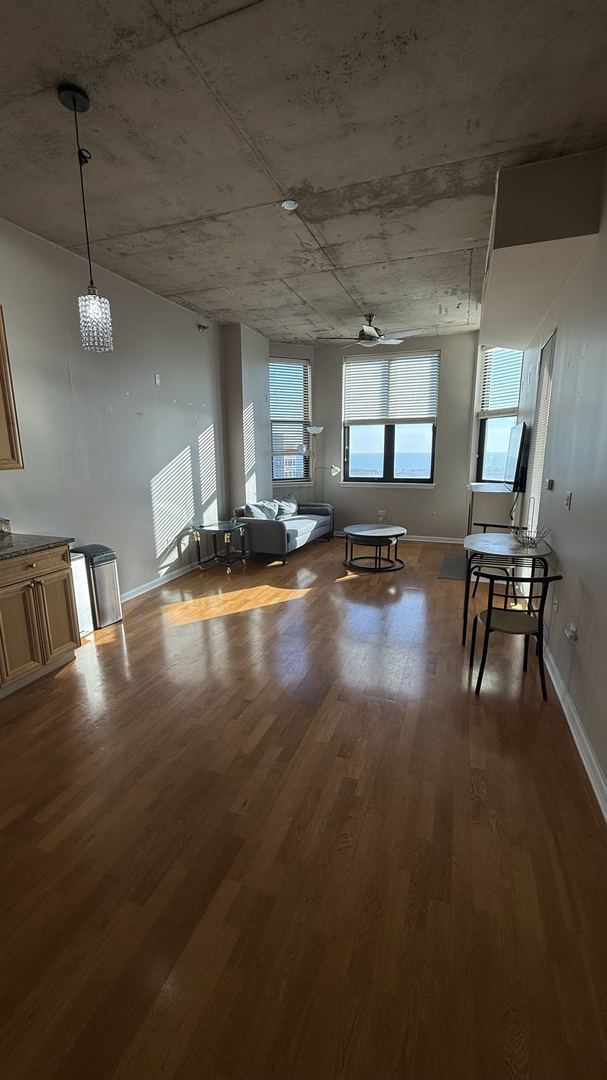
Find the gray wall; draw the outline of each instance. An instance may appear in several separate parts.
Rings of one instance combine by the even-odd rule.
[[[336,524],[339,529],[349,522],[378,521],[378,509],[386,509],[388,521],[405,526],[411,536],[461,538],[465,532],[467,509],[466,485],[469,473],[470,426],[473,404],[474,378],[478,336],[475,332],[407,340],[404,345],[384,350],[393,353],[440,350],[441,357],[438,418],[436,444],[435,483],[433,487],[397,485],[385,486],[343,483],[341,475],[333,479],[327,471],[319,472],[314,497],[332,502],[336,509]],[[313,370],[314,423],[325,425],[325,430],[318,440],[318,462],[323,465],[337,464],[342,468],[342,374],[343,352],[338,346],[317,349]]]
[[[210,521],[224,510],[223,458],[219,386],[219,340],[216,326],[199,335],[196,316],[106,271],[96,271],[98,289],[111,298],[116,350],[107,354],[85,353],[80,346],[76,300],[87,284],[87,266],[82,259],[0,221],[0,299],[4,312],[25,464],[24,472],[0,472],[0,516],[10,517],[15,531],[74,535],[79,542],[98,541],[117,548],[122,592],[134,590],[188,564],[194,556],[186,541],[180,539],[189,519],[203,515]],[[155,386],[154,373],[160,372],[161,385]]]
[[[552,529],[550,539],[565,580],[558,587],[559,610],[550,612],[548,644],[558,670],[603,773],[607,775],[607,732],[605,703],[607,699],[607,666],[604,661],[607,642],[607,414],[607,195],[606,188],[600,232],[546,316],[525,353],[520,416],[532,423],[540,348],[557,327],[552,396],[544,475],[554,479],[554,491],[542,493],[540,521]],[[578,627],[579,640],[573,643],[564,636],[563,629],[571,621]],[[573,491],[571,511],[564,509],[564,492]]]

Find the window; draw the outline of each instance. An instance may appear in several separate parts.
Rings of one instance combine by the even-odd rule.
[[[496,483],[504,480],[510,433],[517,420],[523,353],[517,350],[502,348],[483,349],[479,409],[477,414],[480,422],[476,480]]]
[[[270,418],[271,426],[272,477],[275,482],[296,480],[309,481],[309,451],[310,437],[306,427],[310,424],[310,365],[306,362],[280,360],[269,363]]]
[[[439,382],[439,353],[395,357],[349,358],[343,364],[344,481],[432,483],[434,475],[434,458]]]
[[[544,463],[548,429],[552,384],[552,377],[556,336],[556,330],[543,348],[541,352],[535,412],[530,445],[528,474],[529,482],[527,487],[528,505],[528,522],[534,531],[538,526],[543,480]]]

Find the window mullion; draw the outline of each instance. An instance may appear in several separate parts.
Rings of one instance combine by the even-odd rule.
[[[384,436],[384,470],[383,479],[386,481],[394,481],[394,461],[395,439],[395,428],[394,424],[386,424]]]

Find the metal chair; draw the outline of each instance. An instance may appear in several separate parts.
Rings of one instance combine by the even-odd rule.
[[[476,555],[472,557],[474,565],[487,565],[500,568],[509,581],[511,571],[515,565],[514,560],[509,560],[502,557],[496,557]],[[471,524],[475,527],[482,529],[483,535],[489,530],[510,532],[510,524],[483,522],[476,521]],[[504,605],[506,607],[510,591],[509,584],[507,584],[505,596],[505,601]],[[473,598],[476,596],[478,585],[478,578],[475,582],[472,594]],[[512,587],[513,601],[517,600],[516,599],[515,591]]]
[[[511,575],[505,588],[516,590],[517,585],[524,587],[524,593],[521,597],[523,608],[498,607],[493,601],[503,599],[503,594],[495,592],[495,586],[506,584],[497,570],[486,570],[482,566],[473,568],[472,573],[476,578],[488,581],[488,608],[474,616],[470,657],[470,672],[473,669],[478,621],[484,625],[484,635],[483,648],[475,692],[479,695],[485,668],[490,634],[496,631],[525,637],[523,671],[527,670],[530,637],[535,636],[543,700],[547,700],[547,695],[543,653],[543,618],[548,591],[551,583],[562,580],[562,575],[520,576]]]

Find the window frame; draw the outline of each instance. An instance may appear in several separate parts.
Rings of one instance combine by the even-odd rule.
[[[344,439],[343,452],[343,483],[383,484],[434,485],[436,446],[436,434],[437,424],[436,420],[418,420],[392,422],[370,421],[368,426],[384,427],[384,469],[382,477],[349,476],[349,455],[350,427],[365,426],[363,423],[343,424]],[[408,424],[419,426],[423,424],[432,426],[431,464],[429,477],[394,477],[395,456],[394,452],[395,444],[395,427]]]
[[[405,360],[428,360],[436,362],[436,396],[435,403],[436,411],[430,415],[404,416],[346,420],[346,389],[345,374],[348,361],[369,363],[372,358],[367,355],[354,355],[348,358],[344,357],[342,364],[342,484],[426,486],[431,488],[435,483],[436,459],[436,443],[440,389],[441,361],[441,350],[437,349],[426,352],[400,350],[389,353],[384,352],[376,354],[375,359],[379,362]],[[430,473],[429,477],[395,477],[395,428],[407,425],[432,425],[432,435]],[[364,425],[384,427],[384,468],[382,477],[350,476],[349,466],[350,446],[350,428]],[[414,380],[412,393],[416,392],[417,386]]]
[[[270,442],[271,478],[273,486],[300,486],[314,483],[312,464],[312,439],[306,427],[313,425],[312,414],[312,363],[308,360],[293,358],[271,356],[268,362],[268,385],[270,381],[270,370],[272,365],[288,365],[302,368],[307,370],[307,397],[308,417],[305,416],[305,392],[303,406],[304,418],[299,420],[272,418],[271,413],[271,391],[268,392],[268,402],[270,410]],[[305,449],[303,455],[297,455],[291,452],[274,453],[274,424],[287,425],[302,425],[302,443]],[[303,456],[304,468],[304,477],[274,477],[274,465],[276,457],[285,457]]]
[[[475,478],[478,483],[502,483],[494,477],[484,477],[484,458],[487,421],[500,418],[512,417],[514,427],[517,421],[518,416],[524,357],[524,350],[511,349],[499,346],[483,347],[479,355],[478,382],[478,406],[476,414],[478,426]],[[484,370],[486,354],[502,348],[506,351],[519,353],[521,358],[517,402],[515,406],[504,408],[482,408],[482,397],[484,378]]]

